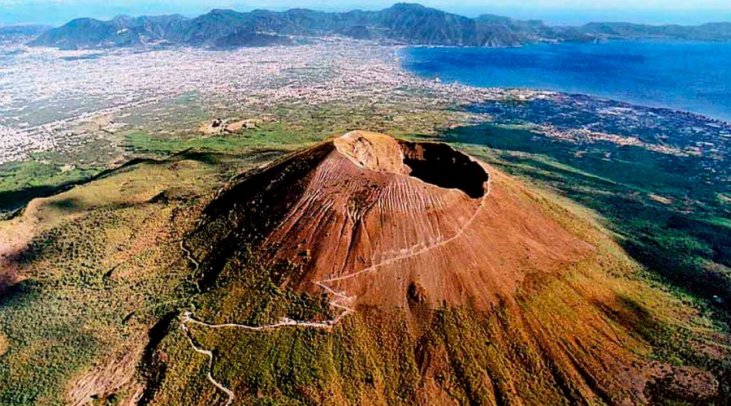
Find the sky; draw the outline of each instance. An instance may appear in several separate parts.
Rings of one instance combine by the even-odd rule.
[[[680,24],[697,24],[706,22],[731,21],[731,0],[506,0],[421,0],[421,4],[469,16],[491,13],[522,19],[541,19],[551,24],[564,25],[574,25],[594,21],[622,21],[655,24],[675,23]],[[28,23],[59,25],[77,17],[110,18],[118,14],[145,15],[178,13],[188,16],[195,16],[216,8],[228,8],[243,11],[259,8],[279,10],[296,7],[302,7],[330,11],[343,11],[355,8],[368,9],[382,9],[392,4],[397,0],[197,0],[0,0],[0,24],[6,25]]]

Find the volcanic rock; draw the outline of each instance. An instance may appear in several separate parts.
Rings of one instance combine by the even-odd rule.
[[[311,403],[348,404],[344,399],[381,399],[373,403],[443,404],[448,403],[501,404],[642,404],[679,388],[696,387],[689,399],[714,399],[719,385],[711,374],[698,373],[681,382],[667,374],[658,376],[658,366],[644,355],[650,353],[655,317],[637,301],[667,301],[666,297],[631,277],[637,266],[595,222],[555,196],[550,199],[497,170],[443,143],[399,141],[386,135],[356,131],[283,158],[278,161],[234,178],[205,208],[198,227],[185,241],[200,268],[201,286],[215,293],[206,314],[217,323],[242,323],[241,317],[260,321],[261,308],[251,309],[252,297],[270,294],[315,298],[331,309],[298,326],[318,326],[332,333],[317,344],[309,339],[285,347],[263,337],[269,351],[248,353],[242,360],[274,353],[300,358],[299,348],[307,348],[307,354],[317,354],[317,370],[330,372],[309,385],[331,387],[334,398],[319,391],[307,392]],[[248,393],[251,378],[230,382],[237,393]],[[362,381],[347,378],[355,369],[371,377]],[[290,326],[299,313],[286,318]]]
[[[308,150],[233,183],[205,212],[213,224],[225,218],[228,236],[236,236],[234,241],[217,241],[221,236],[214,231],[204,237],[205,241],[216,242],[218,256],[245,240],[256,247],[257,252],[268,253],[267,262],[291,261],[304,268],[300,276],[284,280],[282,285],[313,292],[323,289],[316,283],[323,281],[333,290],[357,297],[357,303],[381,306],[406,306],[408,284],[417,283],[432,306],[468,303],[483,311],[499,300],[510,298],[527,275],[533,273],[555,273],[592,251],[592,247],[574,236],[525,200],[526,191],[495,170],[444,144],[398,141],[386,135],[356,131]],[[308,261],[301,261],[303,248],[309,250]],[[218,230],[210,224],[207,229]]]

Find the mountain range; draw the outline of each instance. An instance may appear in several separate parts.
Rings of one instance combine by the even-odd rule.
[[[314,37],[337,35],[358,39],[410,45],[495,47],[514,46],[538,42],[591,41],[610,39],[640,39],[644,38],[727,41],[731,40],[731,23],[717,23],[698,26],[656,26],[622,23],[592,23],[577,27],[549,26],[538,20],[521,21],[499,16],[487,15],[470,18],[415,4],[400,3],[380,11],[323,12],[305,9],[294,9],[282,12],[263,10],[244,12],[218,9],[192,19],[178,15],[133,17],[120,16],[108,21],[85,18],[75,19],[60,27],[48,30],[38,36],[30,45],[74,49],[125,47],[152,45],[177,45],[212,48],[228,48],[288,44]]]

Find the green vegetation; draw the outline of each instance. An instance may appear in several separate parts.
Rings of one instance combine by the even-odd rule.
[[[0,363],[0,404],[59,404],[65,402],[70,377],[78,379],[87,371],[120,351],[135,351],[145,343],[146,325],[157,318],[169,302],[185,298],[193,286],[186,282],[187,267],[181,263],[177,238],[188,222],[175,191],[181,187],[186,189],[186,200],[212,191],[179,179],[210,179],[216,173],[200,163],[189,160],[143,163],[128,167],[86,186],[78,187],[49,199],[26,213],[17,221],[38,222],[37,234],[18,258],[18,264],[28,278],[3,293],[0,315],[3,336],[7,338],[8,347]],[[176,204],[166,203],[167,198]]]
[[[291,150],[322,140],[324,136],[307,134],[297,135],[291,130],[279,123],[269,123],[255,129],[247,130],[239,134],[229,134],[204,137],[197,136],[177,137],[157,137],[141,131],[132,132],[126,135],[123,147],[132,154],[139,155],[151,154],[157,156],[168,156],[188,150],[192,150],[200,152],[212,152],[234,154],[266,149]]]
[[[0,215],[23,207],[27,202],[36,197],[49,195],[61,190],[66,186],[88,178],[99,172],[99,168],[95,167],[83,168],[55,163],[37,156],[34,160],[0,165]]]

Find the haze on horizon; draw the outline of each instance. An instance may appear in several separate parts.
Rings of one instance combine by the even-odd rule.
[[[487,4],[480,0],[424,0],[418,2],[424,5],[468,16],[476,16],[480,14],[495,14],[521,19],[540,19],[555,25],[576,25],[594,21],[617,21],[652,24],[699,24],[708,22],[731,21],[731,7],[726,0],[646,0],[639,2],[632,0],[594,0],[589,6],[583,0],[492,0]],[[110,0],[101,4],[96,0],[0,0],[0,25],[27,24],[60,25],[74,18],[85,17],[107,19],[120,14],[135,15],[181,14],[188,16],[197,16],[217,7],[245,11],[260,8],[280,10],[292,8],[308,8],[326,11],[345,11],[353,9],[382,9],[394,4],[394,0],[347,0],[343,1],[325,0],[174,0]]]

